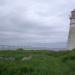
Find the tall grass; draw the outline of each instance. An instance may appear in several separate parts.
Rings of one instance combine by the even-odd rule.
[[[0,60],[0,75],[75,75],[75,52],[74,48],[72,51],[59,51],[57,52],[44,50],[37,51],[39,50],[33,51],[35,50],[30,50],[30,51],[19,49],[20,50],[11,51],[5,50],[7,51],[0,51],[0,57],[5,57],[3,58],[10,57],[14,57],[15,59],[15,61],[11,60],[13,61],[7,60]],[[22,61],[23,56],[24,57],[29,57],[27,56],[32,56],[32,59],[28,60],[26,60]]]

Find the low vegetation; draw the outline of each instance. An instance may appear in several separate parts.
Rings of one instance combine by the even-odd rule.
[[[68,51],[69,50],[63,51],[59,51],[57,52],[45,50],[30,50],[16,49],[18,50],[13,51],[15,50],[4,50],[6,51],[2,50],[0,52],[0,75],[75,75],[75,49]],[[24,59],[24,60],[21,59],[25,58]],[[28,57],[28,61],[27,59]],[[12,60],[13,59],[15,60]]]

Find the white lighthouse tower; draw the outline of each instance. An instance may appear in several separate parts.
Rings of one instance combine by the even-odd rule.
[[[71,50],[75,48],[75,9],[71,12],[70,21],[70,27],[68,40],[68,49]]]

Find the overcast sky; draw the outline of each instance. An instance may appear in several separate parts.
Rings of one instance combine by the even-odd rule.
[[[20,45],[36,47],[41,48],[39,47],[54,48],[62,48],[66,47],[68,38],[69,24],[69,17],[70,13],[75,7],[75,0],[0,0],[0,45]]]

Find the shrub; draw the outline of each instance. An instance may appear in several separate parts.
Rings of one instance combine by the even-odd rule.
[[[25,50],[23,48],[19,48],[15,50],[21,51]]]

